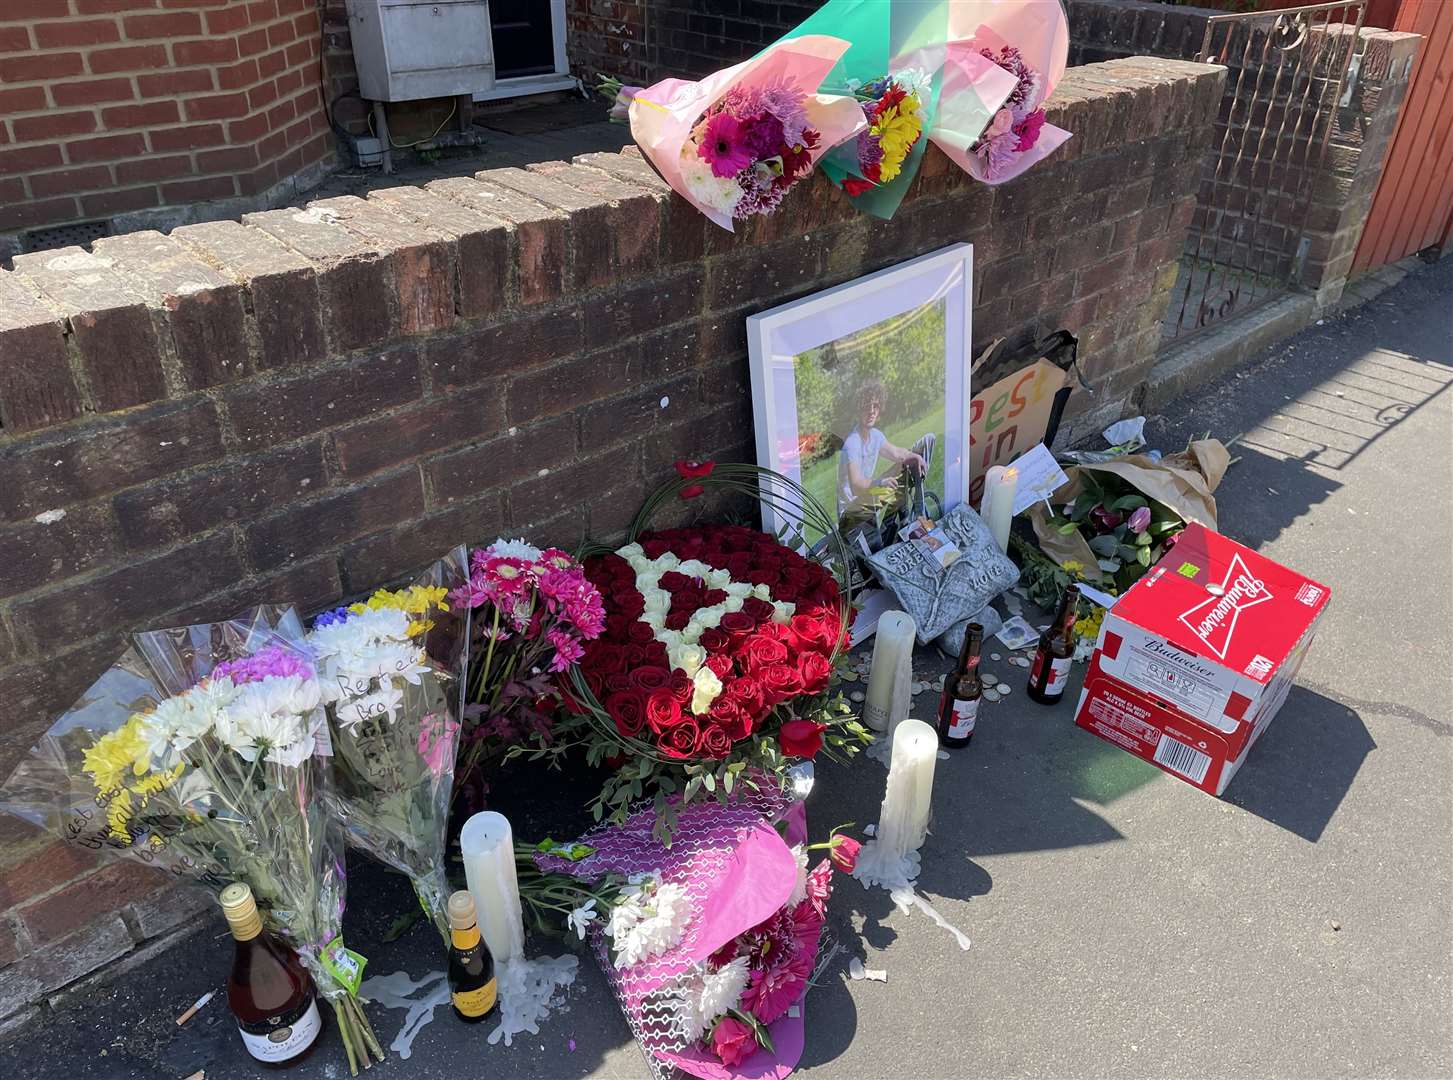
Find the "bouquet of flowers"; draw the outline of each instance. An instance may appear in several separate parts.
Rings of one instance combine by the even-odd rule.
[[[940,129],[930,130],[930,137],[946,154],[978,180],[995,185],[1014,178],[1058,148],[1071,133],[1046,122],[1043,104],[1064,72],[1068,48],[1068,29],[1064,11],[1058,3],[1023,3],[987,6],[971,1],[950,6],[949,19],[950,36],[943,94],[946,99],[994,103],[1004,76],[986,80],[983,73],[987,62],[1012,80],[1006,97],[998,97],[987,126],[977,138],[967,141],[965,125],[950,112]]]
[[[355,996],[364,960],[343,946],[340,929],[346,894],[342,834],[327,810],[326,720],[320,705],[323,693],[294,612],[260,608],[232,621],[135,634],[127,651],[49,730],[0,791],[0,809],[58,833],[63,839],[86,849],[140,861],[217,891],[233,880],[249,884],[268,924],[296,949],[322,995],[333,1003],[352,1069],[384,1056]]]
[[[842,178],[841,186],[847,194],[855,198],[892,182],[900,176],[911,153],[919,146],[925,126],[929,77],[924,72],[909,70],[879,78],[853,91],[862,106],[869,127],[859,133],[854,147],[856,174]]]
[[[462,751],[455,776],[465,784],[480,783],[476,774],[488,748],[514,745],[533,735],[548,743],[552,732],[551,715],[560,698],[562,686],[585,651],[586,644],[598,638],[606,626],[602,598],[573,556],[554,548],[542,550],[519,540],[500,540],[470,555],[467,580],[448,594],[449,605],[469,615],[467,637],[470,656],[463,711]]]
[[[866,123],[854,98],[817,93],[818,86],[849,44],[828,36],[812,35],[774,44],[748,61],[717,72],[698,83],[668,78],[648,88],[625,87],[615,80],[604,80],[599,89],[617,102],[612,117],[628,117],[635,141],[668,184],[717,224],[731,231],[733,221],[773,212],[791,187],[809,174],[825,151],[855,135]]]
[[[466,550],[461,547],[429,568],[417,582],[401,590],[378,590],[368,600],[319,615],[305,641],[317,665],[322,700],[328,707],[335,758],[329,803],[344,827],[349,842],[409,877],[424,909],[444,935],[449,927],[444,907],[448,892],[444,869],[445,839],[459,733],[458,685],[463,676],[465,613],[450,612],[445,593],[467,577]]]
[[[556,754],[583,744],[590,764],[619,759],[621,763],[591,807],[596,817],[622,821],[628,801],[654,793],[663,836],[668,835],[678,806],[705,792],[725,802],[739,781],[755,784],[768,777],[780,785],[794,759],[812,759],[820,750],[853,752],[867,741],[867,734],[831,686],[834,666],[848,640],[850,602],[831,572],[770,536],[742,526],[717,525],[649,531],[645,524],[664,501],[700,495],[708,484],[756,496],[764,474],[793,487],[796,500],[808,500],[825,522],[828,513],[792,481],[754,466],[678,463],[679,477],[649,498],[625,545],[586,557],[585,572],[604,598],[604,632],[586,647],[565,703],[574,716],[557,724],[555,744],[535,752]]]

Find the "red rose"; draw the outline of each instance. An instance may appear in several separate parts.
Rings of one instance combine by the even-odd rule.
[[[757,673],[764,690],[764,696],[769,704],[774,705],[801,694],[803,690],[802,682],[795,667],[784,663],[768,667]]]
[[[648,693],[654,690],[667,686],[670,681],[670,670],[664,667],[656,666],[643,666],[634,669],[628,674],[632,688],[638,689]]]
[[[752,596],[744,599],[742,611],[752,617],[756,622],[760,623],[771,619],[775,609],[770,602]]]
[[[755,634],[746,639],[739,650],[738,655],[748,672],[755,672],[765,667],[786,662],[789,650],[778,640],[759,634]]]
[[[701,479],[710,475],[714,468],[714,462],[709,460],[704,462],[692,460],[679,460],[674,463],[674,467],[679,476],[684,479]]]
[[[835,613],[830,621],[808,614],[797,614],[791,618],[790,627],[797,636],[802,648],[822,653],[830,653],[835,646],[840,629],[840,621]]]
[[[820,653],[804,651],[797,657],[797,670],[805,694],[818,694],[827,688],[832,670],[832,664],[826,656]]]
[[[683,706],[689,704],[694,692],[694,685],[692,679],[681,670],[672,670],[669,687],[674,698]]]
[[[694,756],[700,732],[696,721],[688,716],[683,716],[682,722],[669,729],[658,741],[658,748],[666,757],[677,760],[687,760]]]
[[[620,672],[626,668],[621,648],[608,642],[599,642],[588,651],[582,666],[588,670],[598,672],[603,676]]]
[[[645,725],[645,697],[638,691],[626,690],[609,694],[604,703],[605,709],[612,718],[618,730],[623,736],[632,737],[638,736]]]
[[[688,610],[679,609],[674,607],[668,613],[663,625],[666,629],[676,631],[684,630],[690,621],[692,612]]]
[[[643,541],[641,545],[646,556],[653,560],[668,552],[671,546],[670,541],[654,537]]]
[[[752,733],[753,722],[751,714],[736,701],[728,699],[724,695],[715,701],[709,715],[717,729],[725,733],[729,740],[734,741],[745,738]]]
[[[853,873],[861,847],[861,843],[848,835],[838,834],[831,837],[831,846],[829,850],[830,859],[837,870],[847,873]]]
[[[734,580],[745,581],[753,566],[753,560],[749,554],[738,552],[726,556],[724,560],[724,569],[728,570]]]
[[[625,666],[627,670],[645,662],[648,654],[646,646],[630,642],[622,647],[622,654]]]
[[[734,640],[739,640],[756,628],[756,621],[744,611],[724,613],[719,628]]]
[[[790,654],[798,651],[803,647],[797,635],[789,625],[775,622],[768,622],[759,627],[757,636],[764,637],[780,642],[784,645]]]
[[[660,576],[659,587],[669,592],[685,589],[693,585],[693,579],[677,571],[667,571]]]
[[[599,672],[591,670],[583,672],[583,677],[587,685],[596,699],[600,700],[606,692],[605,682],[606,676]]]
[[[724,729],[712,723],[707,723],[700,731],[697,743],[697,751],[702,755],[709,758],[724,758],[730,753],[733,740]]]
[[[756,716],[763,709],[765,697],[763,688],[759,680],[752,675],[741,675],[725,686],[722,697],[742,708],[749,716]]]
[[[645,719],[650,728],[659,735],[680,724],[684,718],[681,704],[667,687],[652,690],[646,700],[645,709]]]
[[[701,606],[707,607],[714,606],[723,602],[727,599],[727,593],[721,589],[711,589],[704,592],[701,597]]]
[[[725,631],[714,627],[703,631],[699,639],[699,644],[710,653],[720,652],[726,649],[730,643],[730,637]]]
[[[608,692],[617,692],[628,691],[638,689],[632,684],[630,675],[625,672],[618,672],[605,676],[605,684]]]
[[[776,586],[780,578],[780,573],[775,568],[758,566],[753,568],[746,576],[746,580],[754,585],[765,585],[770,589]]]
[[[650,625],[641,621],[635,621],[629,625],[627,636],[631,642],[644,645],[654,640],[654,631]]]
[[[784,754],[795,757],[812,758],[822,747],[822,734],[826,729],[826,725],[803,719],[796,719],[784,723],[779,732],[779,743]]]
[[[733,670],[733,661],[728,655],[716,654],[708,657],[704,665],[717,675],[718,679],[724,679],[731,675]]]

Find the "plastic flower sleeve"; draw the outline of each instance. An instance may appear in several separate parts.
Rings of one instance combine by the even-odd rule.
[[[468,580],[467,550],[461,546],[426,569],[402,589],[378,591],[370,600],[320,616],[308,637],[328,707],[333,755],[333,778],[328,797],[330,809],[342,823],[349,843],[409,877],[424,909],[442,933],[447,935],[445,861],[445,838],[460,730],[459,707],[469,610],[446,602],[445,594]]]
[[[729,231],[734,229],[730,179],[716,175],[700,161],[693,147],[687,145],[704,114],[736,87],[744,90],[788,86],[805,95],[804,105],[809,127],[819,134],[815,145],[805,151],[810,171],[830,148],[852,137],[866,125],[860,107],[853,98],[817,92],[819,86],[849,45],[839,38],[813,35],[775,44],[749,60],[717,72],[698,82],[670,78],[635,92],[628,111],[633,138],[666,182],[711,220]]]
[[[955,162],[985,184],[998,184],[1013,179],[1050,154],[1071,136],[1070,132],[1038,120],[1029,131],[1021,131],[1024,115],[1040,111],[1065,71],[1069,37],[1064,7],[1056,0],[950,0],[949,41],[944,94],[952,100],[983,74],[981,60],[1003,55],[1005,49],[1013,50],[1032,76],[1033,87],[1027,99],[990,116],[989,126],[980,137],[968,138],[974,125],[957,122],[955,112],[941,113],[941,123],[929,136]],[[999,140],[991,150],[985,142]]]
[[[948,3],[944,0],[831,0],[781,40],[790,41],[806,35],[829,33],[852,43],[823,82],[823,90],[854,97],[863,109],[867,126],[852,139],[833,147],[819,165],[830,180],[845,191],[859,210],[889,219],[900,204],[919,167],[927,145],[926,134],[944,103],[941,93],[948,34]],[[989,108],[982,117],[985,125],[994,111]]]
[[[346,896],[342,832],[326,810],[327,761],[316,753],[326,722],[311,658],[297,639],[302,626],[290,609],[259,608],[227,621],[134,634],[128,649],[47,732],[0,790],[0,810],[52,831],[69,843],[106,855],[133,859],[214,891],[235,880],[249,884],[267,923],[298,951],[323,996],[338,1004],[354,986],[349,969],[361,962],[342,948],[339,935]]]

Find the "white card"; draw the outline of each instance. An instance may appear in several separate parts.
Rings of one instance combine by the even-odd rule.
[[[1012,462],[1010,466],[1018,471],[1018,478],[1012,514],[1017,515],[1037,502],[1047,500],[1054,491],[1068,482],[1068,477],[1042,441]]]
[[[1081,596],[1108,610],[1113,607],[1117,598],[1107,593],[1101,591],[1081,581],[1078,585],[1078,590]]]

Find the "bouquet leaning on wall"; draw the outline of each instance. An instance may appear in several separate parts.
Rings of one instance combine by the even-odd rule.
[[[847,552],[828,512],[794,481],[753,465],[681,463],[678,477],[649,496],[622,546],[593,548],[585,560],[586,572],[604,599],[604,634],[588,644],[578,667],[572,669],[565,718],[557,722],[551,743],[533,751],[539,757],[583,747],[590,765],[617,765],[591,809],[597,820],[624,821],[628,806],[645,796],[654,798],[659,836],[668,837],[680,808],[703,796],[726,802],[738,785],[786,787],[790,768],[820,752],[853,754],[868,737],[832,685],[835,665],[846,646],[851,616],[849,586],[834,575],[848,572]],[[700,495],[708,486],[733,496],[772,501],[782,513],[829,537],[830,568],[770,535],[736,524],[653,530],[648,526],[660,511]]]
[[[460,727],[470,609],[450,605],[445,596],[468,579],[467,552],[462,546],[426,569],[406,588],[376,591],[368,600],[318,615],[306,641],[316,662],[322,698],[327,707],[334,754],[329,806],[343,825],[348,842],[410,878],[424,911],[447,938],[445,845]]]
[[[57,833],[66,842],[101,854],[137,860],[177,879],[218,891],[233,880],[249,884],[268,925],[297,951],[323,997],[333,1004],[352,1070],[384,1057],[356,995],[364,960],[342,945],[341,922],[346,897],[342,830],[328,811],[329,753],[322,690],[297,617],[291,609],[258,608],[230,621],[134,634],[124,655],[48,730],[0,791],[0,809]]]

